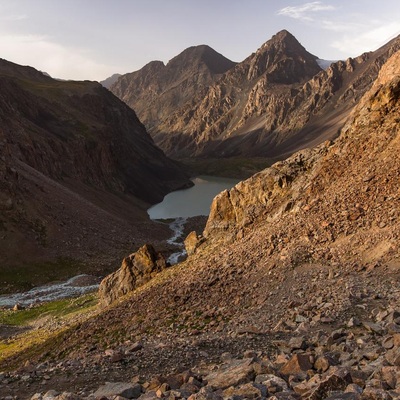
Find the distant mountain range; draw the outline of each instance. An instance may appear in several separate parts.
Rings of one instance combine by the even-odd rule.
[[[284,30],[278,33],[242,62],[235,64],[206,46],[193,47],[186,50],[165,65],[161,62],[153,61],[138,71],[123,75],[109,89],[134,109],[158,145],[170,156],[177,159],[192,157],[262,157],[281,158],[301,148],[315,145],[325,140],[334,138],[351,110],[375,79],[381,66],[400,46],[399,37],[393,40],[378,50],[353,59],[331,63],[324,62],[308,52],[293,35]]]
[[[101,85],[108,89],[121,77],[121,74],[115,73],[117,74],[114,74],[110,77],[100,82]]]
[[[137,112],[141,120],[150,131],[156,130],[161,121],[168,120],[172,114],[192,101],[198,94],[205,90],[236,64],[229,60],[209,47],[204,45],[188,48],[165,65],[160,61],[154,61],[144,66],[141,70],[121,76],[110,90]]]

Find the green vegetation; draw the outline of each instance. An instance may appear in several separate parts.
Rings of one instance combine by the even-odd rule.
[[[52,316],[53,317],[64,317],[72,313],[81,312],[96,305],[97,303],[97,294],[92,293],[73,299],[63,299],[45,303],[35,307],[18,311],[6,310],[0,310],[0,324],[15,326],[23,326],[39,318]]]
[[[246,179],[258,172],[272,165],[272,164],[278,160],[267,158],[233,158],[203,159],[194,158],[192,159],[182,159],[178,161],[188,168],[192,175],[204,175],[217,176],[231,178]]]
[[[72,326],[89,318],[96,312],[98,299],[96,293],[90,293],[77,298],[60,300],[46,303],[29,309],[17,311],[5,310],[0,310],[0,325],[4,325],[21,328],[20,333],[4,340],[0,340],[0,369],[14,369],[20,364],[21,360],[26,360],[32,357],[36,357],[58,348],[58,342],[61,346],[61,342],[66,339],[62,333],[67,331]]]
[[[56,281],[60,281],[65,280],[81,273],[85,270],[83,264],[79,261],[68,258],[60,258],[53,262],[43,262],[27,264],[16,266],[0,266],[0,294],[5,294],[28,290],[33,287]]]

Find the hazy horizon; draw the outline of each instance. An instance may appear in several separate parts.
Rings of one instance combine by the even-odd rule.
[[[257,49],[279,31],[285,29],[292,33],[308,51],[322,59],[334,60],[357,56],[365,52],[375,50],[400,33],[400,4],[393,0],[377,2],[370,0],[354,0],[350,2],[342,0],[308,1],[280,1],[272,3],[260,0],[250,0],[245,3],[239,0],[204,1],[200,3],[193,0],[121,0],[114,2],[103,0],[59,0],[55,2],[51,0],[18,0],[14,1],[0,0],[0,57],[15,63],[32,66],[56,78],[83,80],[103,80],[116,73],[125,73],[137,70],[152,60],[160,60],[165,63],[188,47],[205,44],[233,61],[240,62]]]

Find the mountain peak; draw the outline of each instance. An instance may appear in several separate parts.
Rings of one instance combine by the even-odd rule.
[[[313,76],[321,70],[317,62],[317,57],[308,52],[291,33],[286,30],[282,30],[275,35],[261,46],[254,54],[244,61],[250,64],[248,74],[248,79],[251,80],[258,78],[267,72],[269,82],[274,82],[290,84],[296,82],[300,82]]]
[[[201,44],[202,45],[192,46],[186,49],[168,62],[167,66],[171,68],[177,68],[175,67],[184,68],[191,67],[196,65],[203,64],[214,74],[222,74],[235,65],[235,63],[225,57],[207,45]]]
[[[286,30],[282,30],[272,36],[272,38],[263,44],[258,51],[264,51],[273,47],[279,48],[290,54],[294,53],[299,54],[304,54],[311,55],[315,61],[318,57],[311,54],[307,51],[297,39],[296,37]]]

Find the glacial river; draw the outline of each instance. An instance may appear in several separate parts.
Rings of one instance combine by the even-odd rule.
[[[200,176],[193,179],[194,186],[190,188],[173,192],[167,195],[162,202],[150,208],[148,212],[151,219],[172,219],[169,225],[172,233],[168,243],[177,247],[177,251],[170,256],[168,260],[171,264],[175,264],[186,254],[183,243],[183,229],[188,217],[203,215],[208,215],[210,210],[210,206],[214,197],[223,190],[232,188],[239,181],[234,179],[205,176]],[[98,289],[98,279],[86,275],[82,275],[72,278],[65,282],[47,285],[34,288],[27,292],[8,295],[0,295],[0,308],[5,307],[11,307],[17,304],[28,306],[31,304],[54,300],[69,297],[74,297]]]

